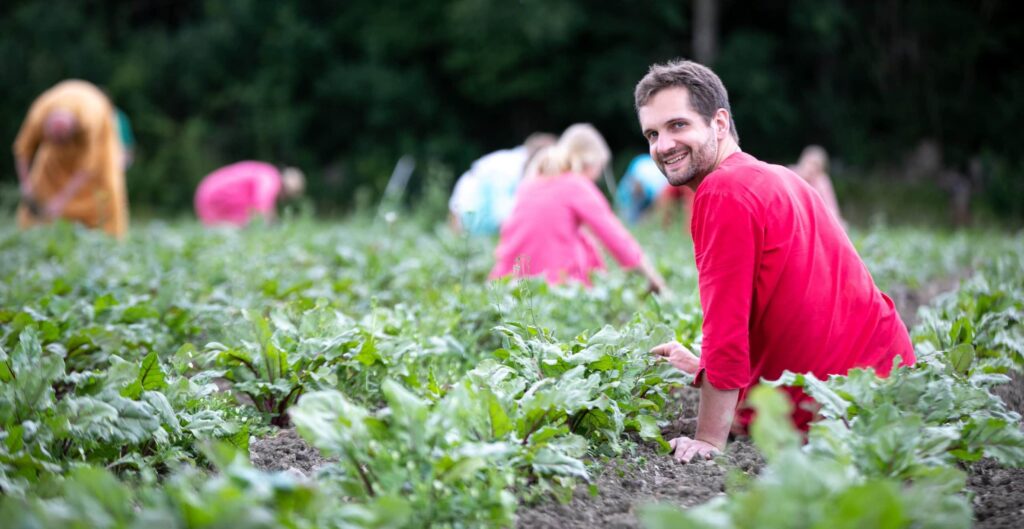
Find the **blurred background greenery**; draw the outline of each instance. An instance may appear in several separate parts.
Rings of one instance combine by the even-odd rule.
[[[0,87],[0,137],[11,143],[33,98],[63,78],[83,78],[103,87],[130,118],[137,140],[136,160],[127,177],[133,211],[161,215],[188,214],[196,182],[212,168],[246,158],[300,166],[306,171],[318,213],[335,214],[376,202],[398,157],[410,153],[417,161],[409,198],[442,197],[472,160],[491,150],[512,147],[536,129],[558,132],[575,121],[593,122],[609,139],[619,175],[632,156],[646,151],[632,106],[632,89],[649,64],[677,57],[696,58],[713,66],[728,87],[743,148],[764,160],[793,164],[805,144],[821,144],[832,154],[832,171],[841,204],[855,222],[878,220],[949,224],[953,194],[967,192],[974,221],[1017,226],[1024,217],[1024,151],[1015,145],[1024,107],[1023,29],[1013,1],[900,0],[884,1],[804,0],[756,2],[733,0],[391,0],[304,1],[210,0],[5,0],[0,3]],[[0,175],[10,203],[16,180],[9,148]]]

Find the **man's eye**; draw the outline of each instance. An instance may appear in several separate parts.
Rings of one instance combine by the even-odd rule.
[[[685,127],[686,125],[686,123],[682,122],[677,122],[672,124],[672,127],[676,129],[680,129]]]
[[[646,135],[648,141],[652,143],[657,139],[657,133],[655,132],[651,132]]]

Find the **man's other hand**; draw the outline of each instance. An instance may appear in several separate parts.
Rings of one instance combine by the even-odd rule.
[[[696,457],[699,460],[710,460],[716,455],[721,454],[721,450],[717,447],[709,443],[683,436],[681,436],[669,441],[669,445],[674,450],[673,455],[674,459],[680,463],[688,463]]]
[[[692,375],[698,372],[700,364],[699,358],[695,355],[677,341],[673,341],[656,346],[649,351],[657,356],[666,358],[672,365],[684,372]]]

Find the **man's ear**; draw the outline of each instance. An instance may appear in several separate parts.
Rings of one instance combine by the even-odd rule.
[[[716,133],[719,137],[719,139],[729,134],[730,120],[729,114],[727,110],[721,108],[716,111],[713,121],[714,128]]]

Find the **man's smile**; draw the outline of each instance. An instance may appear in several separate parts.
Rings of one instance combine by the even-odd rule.
[[[685,152],[680,152],[665,156],[661,157],[662,162],[666,167],[670,166],[675,165],[683,161],[689,154]]]

